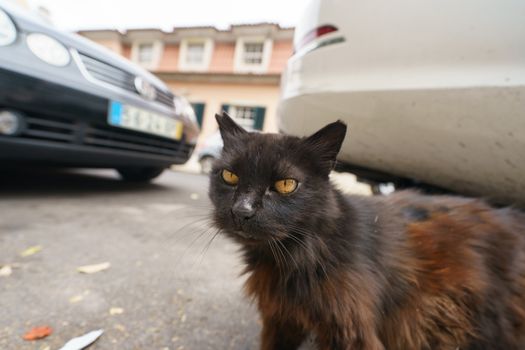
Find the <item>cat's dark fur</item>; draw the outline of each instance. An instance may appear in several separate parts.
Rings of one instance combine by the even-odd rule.
[[[310,137],[301,138],[272,134],[247,133],[224,114],[217,117],[224,143],[222,158],[216,162],[211,178],[210,196],[215,208],[215,224],[241,245],[247,267],[246,292],[257,301],[263,322],[262,349],[296,349],[311,332],[322,350],[358,349],[377,350],[458,349],[465,350],[498,349],[525,349],[525,214],[513,209],[493,209],[480,200],[448,196],[424,196],[414,192],[403,192],[384,197],[344,196],[331,185],[328,178],[345,135],[347,126],[338,122],[329,125]],[[278,194],[272,187],[275,181],[286,178],[298,179],[300,185],[294,193],[287,195]],[[227,185],[220,176],[223,168],[233,172],[240,178],[236,186]]]

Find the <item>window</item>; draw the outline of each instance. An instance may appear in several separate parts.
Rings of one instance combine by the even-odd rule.
[[[179,69],[185,71],[206,71],[208,68],[210,63],[213,50],[213,40],[209,38],[186,38],[181,40],[179,58]]]
[[[264,43],[262,42],[245,42],[243,50],[243,63],[247,65],[260,65],[263,63]]]
[[[204,46],[204,42],[199,43],[193,42],[195,43],[188,43],[187,47],[186,56],[186,63],[191,64],[202,64],[204,60],[204,52],[205,48]]]
[[[232,117],[239,125],[246,129],[253,129],[255,122],[255,108],[251,107],[237,106],[232,106],[231,109],[233,109]]]
[[[241,73],[255,73],[260,74],[266,72],[270,63],[273,40],[260,36],[255,37],[241,37],[237,39],[235,51],[234,70]]]
[[[142,43],[138,45],[138,55],[137,59],[139,64],[151,64],[153,60],[153,52],[154,48],[153,47],[153,43]]]
[[[227,111],[230,116],[234,119],[234,121],[242,127],[248,130],[262,130],[264,122],[265,113],[266,109],[263,107],[248,106],[236,105],[223,105],[221,109]]]
[[[152,70],[156,69],[161,60],[163,45],[161,41],[139,41],[133,43],[131,53],[131,57],[134,62],[138,64],[147,69]]]

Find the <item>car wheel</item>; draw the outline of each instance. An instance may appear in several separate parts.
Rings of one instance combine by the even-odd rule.
[[[201,173],[206,174],[210,174],[212,170],[213,163],[215,159],[214,158],[210,156],[208,156],[201,158],[199,161],[201,168]]]
[[[148,182],[159,176],[164,170],[164,168],[158,167],[126,167],[124,168],[118,168],[117,171],[120,175],[123,180],[133,182]]]

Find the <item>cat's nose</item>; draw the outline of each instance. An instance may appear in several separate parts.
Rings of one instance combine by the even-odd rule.
[[[246,199],[239,201],[233,205],[232,210],[233,215],[238,219],[243,220],[247,220],[251,218],[255,215],[256,210],[252,202]]]

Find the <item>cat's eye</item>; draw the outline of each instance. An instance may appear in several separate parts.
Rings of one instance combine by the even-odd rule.
[[[221,174],[223,180],[228,184],[234,186],[238,183],[239,179],[237,175],[225,169],[224,169]]]
[[[284,179],[276,182],[275,182],[274,186],[276,191],[282,194],[289,194],[293,192],[297,189],[298,183],[296,180],[292,179]]]

